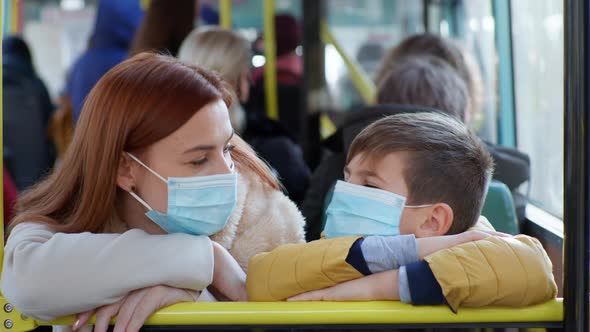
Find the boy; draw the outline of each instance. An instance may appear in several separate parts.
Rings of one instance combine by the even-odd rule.
[[[491,304],[510,305],[527,305],[548,300],[556,296],[556,286],[553,280],[551,263],[537,240],[524,236],[514,238],[490,237],[486,233],[468,229],[477,224],[492,171],[492,160],[481,141],[456,120],[444,115],[433,113],[414,113],[386,117],[369,126],[356,137],[350,148],[345,169],[346,183],[339,182],[326,212],[327,218],[325,234],[328,239],[303,244],[282,246],[269,253],[257,255],[250,262],[247,284],[249,298],[256,301],[281,300],[303,293],[291,300],[369,300],[384,299],[423,304],[438,304],[447,302],[454,311],[460,304],[478,306]],[[438,250],[460,245],[449,250]]]

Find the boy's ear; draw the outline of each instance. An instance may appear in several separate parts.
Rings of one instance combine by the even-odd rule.
[[[135,178],[133,174],[131,163],[132,161],[130,157],[126,153],[122,153],[121,158],[120,156],[119,163],[117,173],[117,186],[123,190],[129,192],[134,191],[135,185]]]
[[[417,231],[418,232],[417,236],[421,237],[425,237],[440,236],[446,234],[452,225],[454,217],[453,210],[448,204],[444,203],[437,203],[431,207],[430,215],[427,221],[420,225]]]

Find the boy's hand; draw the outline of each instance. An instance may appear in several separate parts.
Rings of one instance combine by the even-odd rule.
[[[439,236],[433,237],[419,238],[416,240],[417,244],[418,254],[421,259],[432,254],[437,251],[449,248],[469,242],[478,241],[486,238],[490,236],[509,237],[509,234],[493,231],[469,230],[460,234]]]
[[[399,274],[398,270],[392,270],[374,274],[361,278],[343,283],[327,288],[319,290],[307,292],[287,299],[287,301],[360,301],[383,300],[399,300],[398,276]]]

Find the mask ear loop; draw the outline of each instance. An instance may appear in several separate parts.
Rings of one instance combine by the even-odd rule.
[[[136,157],[130,153],[129,152],[125,152],[130,158],[137,162],[142,166],[144,167],[154,175],[164,182],[167,183],[169,182],[149,167]],[[135,199],[149,211],[153,210],[149,205],[134,192],[134,188],[132,188],[132,190],[128,192],[131,196]]]
[[[125,152],[128,156],[145,168],[165,183],[168,183],[167,179],[166,179],[153,170],[136,157],[130,153],[129,152]]]
[[[142,199],[133,191],[131,191],[127,192],[141,204],[149,211],[150,211],[154,210],[149,206],[149,204]]]
[[[421,208],[433,206],[435,204],[426,204],[422,205],[405,205],[404,208]]]

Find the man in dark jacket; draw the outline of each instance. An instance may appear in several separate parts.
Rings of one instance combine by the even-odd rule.
[[[4,158],[8,172],[13,178],[18,190],[22,191],[36,182],[50,170],[55,161],[56,155],[55,148],[48,135],[48,123],[53,111],[53,107],[46,87],[35,71],[29,48],[23,39],[13,36],[9,36],[3,39],[3,78],[3,104]]]

